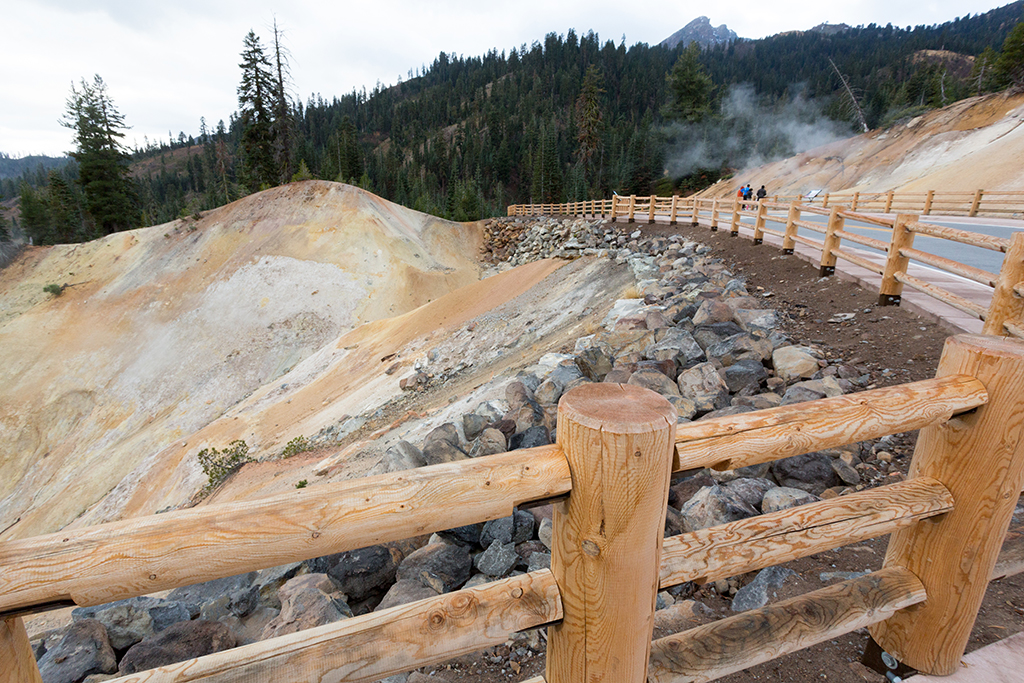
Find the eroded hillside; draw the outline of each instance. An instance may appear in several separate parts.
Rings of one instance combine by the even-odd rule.
[[[30,249],[0,274],[0,524],[5,536],[29,536],[61,528],[92,509],[142,463],[224,414],[228,409],[358,325],[408,312],[478,279],[479,230],[473,226],[450,223],[399,207],[350,186],[323,182],[303,182],[262,192],[193,219],[118,234],[83,244]],[[45,284],[70,284],[59,298],[43,292]]]

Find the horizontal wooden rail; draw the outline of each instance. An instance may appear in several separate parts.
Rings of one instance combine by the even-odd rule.
[[[659,586],[665,588],[688,581],[708,582],[757,570],[857,542],[879,537],[927,518],[951,511],[954,501],[947,489],[935,479],[919,478],[741,520],[664,539]]]
[[[836,256],[842,258],[870,271],[880,275],[884,273],[884,265],[880,265],[846,250],[840,249],[832,249],[831,253]]]
[[[72,600],[80,606],[90,606],[251,571],[512,515],[514,505],[565,494],[571,490],[571,477],[565,457],[557,446],[545,446],[332,484],[320,485],[260,500],[208,506],[106,524],[0,544],[0,613],[24,610],[58,601]]]
[[[895,276],[898,281],[941,301],[951,306],[976,317],[981,320],[986,320],[986,310],[980,306],[964,298],[905,273],[899,272]]]
[[[675,472],[706,467],[718,470],[733,469],[920,428],[948,420],[953,415],[983,405],[988,397],[985,387],[976,379],[964,374],[938,378],[764,410],[684,424],[677,427]]]
[[[795,241],[820,250],[825,246],[822,241],[807,237],[797,234],[795,234],[790,237]]]
[[[799,220],[794,220],[792,224],[821,234],[826,234],[827,230],[826,226],[807,221]]]
[[[919,234],[957,242],[1004,253],[1009,247],[1010,243],[1009,239],[962,230],[924,223],[917,221],[912,221],[907,224],[907,229]]]
[[[926,591],[915,575],[903,568],[886,569],[763,608],[747,612],[654,641],[651,654],[649,680],[653,683],[684,683],[710,681],[887,619],[895,612],[926,600]]]
[[[798,207],[802,212],[815,214],[823,216],[830,216],[830,209],[809,205],[802,204]]]
[[[884,252],[888,252],[889,242],[884,241],[850,232],[843,230],[836,230],[834,233],[842,239],[875,249]]]
[[[998,278],[996,274],[946,258],[911,248],[900,249],[900,254],[925,264],[930,265],[990,287],[995,287]]]
[[[1019,339],[1024,339],[1024,326],[1020,326],[1009,322],[1004,322],[1004,326],[1007,332],[1012,336]]]
[[[768,228],[764,227],[766,228],[762,228],[762,233],[778,237],[783,238],[785,237],[785,233],[786,232]]]
[[[238,683],[303,683],[310,680],[358,683],[374,681],[503,643],[513,633],[562,619],[561,598],[552,573],[546,569],[356,617],[116,679],[117,683]]]
[[[888,228],[892,228],[895,222],[895,218],[880,217],[852,211],[841,211],[842,215],[848,220],[853,220],[863,222]]]

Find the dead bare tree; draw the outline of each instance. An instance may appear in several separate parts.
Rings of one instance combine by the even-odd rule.
[[[832,59],[829,57],[830,64],[842,83],[851,102],[855,112],[862,127],[862,132],[867,133],[869,130],[864,114],[845,76],[840,71]]]

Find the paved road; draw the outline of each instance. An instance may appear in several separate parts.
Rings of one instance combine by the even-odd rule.
[[[1002,264],[1003,253],[924,235],[916,235],[914,242],[914,248],[998,274]],[[1013,233],[1024,230],[1024,221],[978,218],[928,216],[923,222],[1001,237],[1010,238]],[[891,230],[862,222],[847,220],[844,227],[847,231],[890,242]],[[827,217],[806,213],[801,217],[804,221],[827,225]],[[798,234],[821,241],[823,235],[801,227]],[[866,246],[849,244],[845,246],[880,253]],[[742,217],[743,225],[753,226],[753,218]],[[782,226],[776,223],[769,223],[768,227],[779,230]]]

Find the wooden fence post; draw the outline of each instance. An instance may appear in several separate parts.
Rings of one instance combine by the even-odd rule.
[[[649,212],[648,219],[648,223],[651,224],[655,222],[655,215],[657,203],[657,196],[653,194],[650,198]]]
[[[799,208],[798,200],[793,200],[790,205],[782,248],[783,254],[794,254],[795,240],[793,236],[797,234],[798,227],[795,222],[800,220],[801,212]]]
[[[886,200],[885,204],[884,213],[890,213],[891,208],[893,200],[894,192],[891,190],[886,193]]]
[[[1015,232],[1011,238],[1011,244],[1005,255],[982,332],[989,335],[1005,335],[1004,322],[1010,322],[1019,326],[1024,318],[1024,300],[1014,290],[1017,285],[1024,281],[1024,232]]]
[[[678,203],[679,198],[678,194],[673,194],[672,199],[670,213],[670,225],[677,225]]]
[[[823,200],[823,208],[828,208],[829,202],[829,197],[830,197],[829,193],[825,193]]]
[[[719,201],[721,201],[717,198],[713,200],[712,207],[712,213],[710,229],[713,232],[718,230],[719,210]]]
[[[627,222],[631,223],[635,222],[635,215],[636,195],[631,195],[629,199],[628,219]]]
[[[856,211],[858,206],[859,196],[860,192],[855,192],[852,199],[851,211]]]
[[[869,628],[877,644],[903,664],[928,674],[949,675],[957,671],[1024,481],[1024,341],[983,335],[958,335],[947,340],[936,375],[972,375],[984,384],[989,394],[989,402],[966,414],[920,431],[908,477],[930,477],[944,484],[955,500],[953,511],[892,534],[884,567],[906,567],[925,585],[928,600]]]
[[[740,210],[740,200],[734,197],[733,203],[733,207],[731,220],[730,233],[731,236],[736,236],[739,234]]]
[[[574,486],[568,500],[554,507],[551,568],[561,591],[564,617],[560,624],[549,626],[546,683],[646,683],[651,642],[676,421],[676,409],[657,393],[630,385],[594,383],[580,386],[567,393],[559,403],[557,440],[569,463]]]
[[[611,223],[615,221],[618,204],[619,196],[617,195],[613,195],[610,216]]]
[[[821,277],[834,275],[837,258],[832,252],[832,250],[838,248],[841,240],[836,234],[836,231],[842,229],[844,224],[844,218],[840,212],[840,206],[836,205],[831,208],[828,222],[827,231],[823,243],[822,253],[820,265],[820,275]]]
[[[700,200],[696,197],[691,197],[690,200],[692,202],[691,225],[694,226],[700,225],[699,224]]]
[[[922,211],[923,215],[928,215],[930,214],[935,192],[934,190],[929,190],[926,197],[924,206]]]
[[[906,228],[907,224],[917,219],[914,215],[901,213],[897,215],[893,226],[886,263],[881,282],[878,302],[879,306],[900,305],[903,283],[896,279],[896,273],[905,273],[909,263],[909,257],[901,255],[900,250],[912,248],[914,237],[914,233]]]
[[[980,189],[976,191],[969,214],[970,217],[974,217],[977,215],[982,198],[983,194],[983,190]]]
[[[755,223],[753,243],[757,245],[763,244],[763,231],[766,222],[767,206],[766,202],[763,200],[758,200],[758,208]]]
[[[42,679],[30,646],[29,639],[23,621],[20,617],[0,619],[0,683],[42,683]]]

